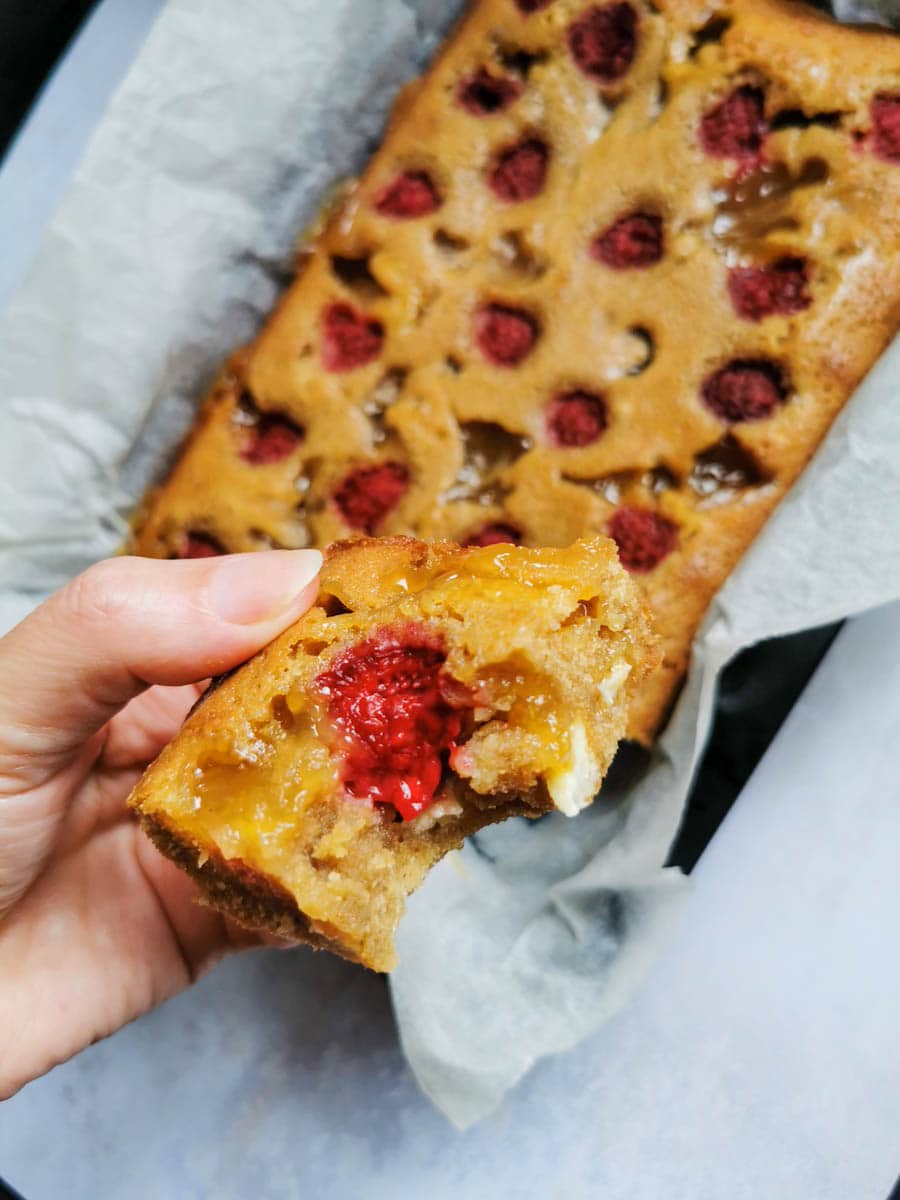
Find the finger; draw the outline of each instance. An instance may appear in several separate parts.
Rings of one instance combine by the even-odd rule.
[[[321,556],[316,550],[266,552],[187,561],[161,561],[123,557],[95,565],[58,592],[0,641],[0,787],[9,792],[35,786],[68,766],[84,742],[148,684],[181,685],[223,672],[250,657],[306,610],[314,599]]]
[[[131,700],[108,724],[106,740],[99,766],[114,771],[147,765],[173,737],[204,690],[202,685],[190,684],[179,687],[154,687]]]
[[[173,737],[205,688],[200,685],[185,685],[181,687],[154,687],[131,700],[105,727],[103,748],[95,763],[81,764],[94,768],[89,778],[81,780],[73,799],[69,801],[57,775],[52,784],[5,800],[5,805],[17,806],[30,817],[45,804],[66,820],[61,829],[54,830],[52,841],[56,853],[64,854],[112,825],[134,819],[132,813],[123,804],[123,797],[129,793],[145,767]],[[3,908],[3,863],[7,856],[2,841],[5,822],[0,812],[0,912]]]
[[[135,845],[135,852],[141,868],[167,918],[189,971],[190,980],[195,981],[231,952],[262,947],[281,949],[296,949],[297,943],[266,932],[247,929],[204,904],[201,890],[198,884],[172,862],[161,854],[147,837],[139,837]]]
[[[92,839],[79,853],[60,856],[53,871],[41,877],[3,924],[0,944],[0,1102],[29,1080],[177,993],[232,951],[268,944],[268,939],[238,928],[215,911],[198,903],[199,890],[189,877],[161,856],[134,825],[122,825]]]

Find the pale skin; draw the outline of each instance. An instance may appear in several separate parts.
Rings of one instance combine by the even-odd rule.
[[[315,551],[274,552],[179,562],[121,558],[96,565],[53,596],[0,641],[0,1099],[181,990],[227,954],[262,942],[198,903],[195,885],[157,852],[140,831],[124,801],[143,768],[173,736],[208,678],[247,659],[305,611],[315,598],[321,556]]]

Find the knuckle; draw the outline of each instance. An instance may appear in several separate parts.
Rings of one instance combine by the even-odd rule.
[[[64,605],[73,620],[80,624],[99,624],[117,618],[129,605],[129,591],[124,585],[124,560],[112,559],[93,564],[63,588]]]

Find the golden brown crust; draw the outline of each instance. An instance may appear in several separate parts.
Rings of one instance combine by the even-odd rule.
[[[339,936],[326,937],[321,925],[315,930],[288,891],[274,878],[237,860],[225,858],[212,843],[199,844],[159,814],[139,813],[141,827],[157,848],[199,884],[203,902],[248,930],[268,933],[289,941],[307,945],[316,950],[324,950],[360,965],[370,965],[348,947]],[[480,817],[468,813],[458,827],[458,839],[445,849],[459,849],[467,837],[481,829],[515,816],[534,819],[542,814],[533,807],[524,803],[510,802]]]
[[[195,880],[200,886],[204,902],[245,928],[272,934],[289,940],[308,944],[316,949],[325,949],[353,961],[357,961],[340,943],[315,933],[289,893],[273,878],[234,859],[226,861],[216,847],[209,843],[201,845],[179,831],[161,815],[140,813],[141,827],[159,850]]]
[[[815,450],[840,408],[895,331],[900,317],[900,166],[874,153],[872,99],[900,93],[900,39],[890,33],[842,27],[806,7],[777,0],[666,0],[653,7],[637,4],[636,53],[624,75],[604,85],[577,69],[570,46],[572,24],[592,7],[588,0],[556,0],[526,18],[512,0],[486,0],[473,6],[427,75],[402,94],[379,152],[315,240],[298,276],[245,358],[232,363],[214,390],[179,463],[139,520],[134,547],[157,557],[178,554],[186,530],[209,535],[225,550],[326,543],[352,533],[334,498],[354,467],[395,461],[409,473],[410,486],[373,526],[374,532],[464,540],[491,522],[514,526],[529,545],[566,545],[587,531],[606,531],[621,506],[652,510],[677,529],[676,548],[642,578],[665,644],[665,665],[636,700],[630,732],[651,739],[684,674],[694,633],[713,595]],[[732,361],[770,363],[787,397],[767,419],[726,423],[702,400],[705,380]],[[753,320],[738,314],[728,294],[731,271],[802,257],[811,304],[800,311]],[[705,113],[740,87],[762,94],[768,127],[763,155],[749,164],[705,153],[699,131]],[[593,240],[622,215],[648,211],[662,222],[662,258],[644,269],[615,269],[591,255]],[[535,348],[513,369],[490,362],[476,345],[476,312],[490,302],[525,310],[541,326]],[[351,371],[331,371],[323,359],[323,313],[330,304],[349,305],[385,331],[379,353]],[[546,421],[552,398],[574,389],[603,397],[608,426],[594,442],[573,448],[551,444]],[[503,150],[531,138],[547,148],[546,177],[538,196],[513,203],[498,200],[487,181]],[[405,171],[428,174],[441,198],[437,210],[412,220],[388,219],[376,207],[386,185]],[[305,435],[278,462],[249,464],[239,451],[259,414],[284,413]],[[479,118],[453,100],[460,82],[484,65],[519,89],[513,102]],[[730,466],[735,484],[716,481]]]

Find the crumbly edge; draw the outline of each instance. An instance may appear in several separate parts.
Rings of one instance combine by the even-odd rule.
[[[142,829],[159,851],[193,879],[201,889],[200,902],[250,931],[270,933],[286,940],[328,952],[379,973],[388,973],[396,964],[396,956],[378,961],[359,955],[338,938],[329,938],[313,927],[293,896],[271,876],[245,864],[226,859],[216,847],[192,840],[176,829],[158,812],[143,811],[139,791],[130,803],[138,812]],[[518,800],[488,809],[467,809],[453,827],[453,844],[446,847],[441,854],[461,846],[467,837],[485,827],[514,816],[536,818],[544,814]]]
[[[343,940],[337,928],[332,936],[317,922],[310,922],[293,895],[276,878],[237,859],[227,859],[215,845],[186,833],[166,811],[170,764],[180,758],[177,738],[145,773],[132,794],[130,804],[138,813],[144,830],[158,848],[199,884],[204,902],[248,929],[264,931],[331,952],[377,971],[389,971],[395,963],[392,956],[372,956]],[[474,792],[465,781],[454,775],[454,791],[464,810],[458,817],[431,827],[417,835],[436,861],[475,832],[513,816],[539,817],[554,808],[545,788],[538,786],[526,795],[484,797]],[[216,682],[195,705],[187,721],[194,729],[230,720],[234,698],[268,685],[278,675],[278,664],[305,618],[301,619],[261,653]],[[372,539],[366,544],[351,541],[331,546],[326,557],[333,584],[343,576],[352,577],[365,589],[362,567],[395,565],[398,553],[412,566],[434,560],[454,561],[462,552],[447,543],[433,548],[415,539],[400,537],[389,539]],[[642,665],[649,670],[656,662],[655,641],[650,631],[646,607],[635,584],[613,562],[609,568],[614,580],[633,594],[633,630],[642,649]]]

